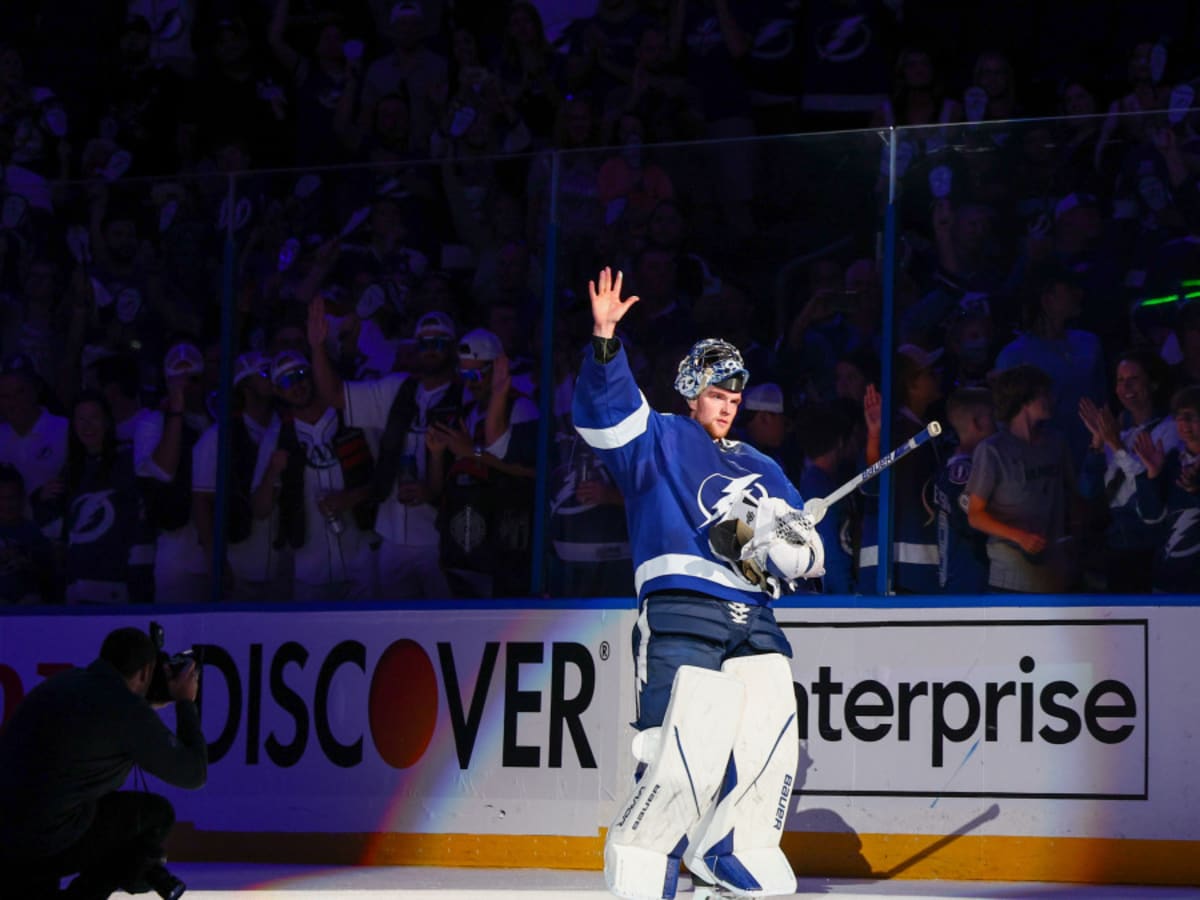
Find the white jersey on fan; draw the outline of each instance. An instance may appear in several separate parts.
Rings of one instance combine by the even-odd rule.
[[[305,538],[302,546],[294,550],[296,593],[303,594],[300,582],[312,586],[350,584],[350,596],[368,597],[374,586],[370,534],[359,529],[348,512],[343,515],[344,529],[337,535],[329,528],[317,502],[323,495],[345,489],[343,473],[333,445],[333,440],[338,431],[338,413],[330,407],[314,424],[294,420],[298,442],[306,458],[303,487],[305,520]],[[278,423],[267,429],[260,444],[253,484],[254,490],[263,481],[271,455],[278,447],[282,424]],[[374,431],[363,431],[373,455],[377,452],[377,439]]]
[[[18,435],[7,422],[0,424],[0,461],[14,466],[24,478],[27,495],[59,475],[65,466],[69,423],[66,418],[53,415],[44,409],[27,435]]]
[[[272,546],[273,517],[266,519],[253,519],[250,534],[244,541],[227,545],[226,556],[235,579],[256,582],[270,582],[277,556]],[[193,449],[192,489],[194,493],[216,494],[219,441],[219,425],[214,424],[201,435]],[[255,446],[259,447],[265,434],[269,429],[278,427],[278,416],[274,416],[266,427],[247,417],[242,419]]]

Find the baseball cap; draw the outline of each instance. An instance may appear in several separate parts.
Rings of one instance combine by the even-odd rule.
[[[235,387],[247,378],[262,373],[269,363],[269,359],[267,355],[259,351],[250,351],[240,355],[235,359],[233,373],[233,383]]]
[[[746,410],[769,412],[782,414],[784,410],[784,401],[782,388],[777,384],[768,382],[756,385],[746,390],[743,395],[741,407]]]
[[[421,316],[416,325],[414,332],[414,338],[431,337],[446,337],[452,340],[456,337],[456,330],[453,320],[446,313],[438,311],[432,311]]]
[[[897,348],[897,352],[907,358],[918,370],[932,368],[944,353],[944,348],[938,348],[929,352],[916,344],[903,344]]]
[[[164,360],[164,372],[169,377],[185,375],[197,375],[202,373],[205,367],[203,355],[197,346],[189,342],[181,342],[170,347],[166,353]]]
[[[492,361],[500,357],[503,353],[503,349],[500,339],[493,333],[484,329],[475,329],[461,337],[458,350],[459,358],[467,360]]]
[[[278,385],[283,377],[289,373],[301,369],[308,369],[310,365],[309,361],[299,352],[292,350],[282,350],[273,358],[271,366],[271,379],[274,384]]]

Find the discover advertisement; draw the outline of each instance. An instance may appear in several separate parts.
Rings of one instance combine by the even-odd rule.
[[[617,611],[539,610],[424,613],[405,611],[291,611],[283,612],[177,613],[153,610],[165,627],[168,652],[194,647],[204,660],[200,709],[210,755],[209,785],[195,793],[155,785],[176,803],[178,815],[202,829],[252,831],[559,834],[595,836],[598,802],[615,791],[619,696],[625,666],[614,657],[622,635]],[[25,692],[61,667],[90,663],[107,631],[125,625],[147,627],[144,616],[7,617],[0,626],[0,709],[6,717]]]

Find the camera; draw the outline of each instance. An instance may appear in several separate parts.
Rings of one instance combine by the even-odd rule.
[[[153,676],[146,697],[147,701],[153,704],[167,703],[171,701],[168,685],[170,680],[177,676],[191,662],[195,662],[198,667],[202,662],[202,654],[195,647],[175,654],[169,654],[163,650],[165,643],[165,632],[160,623],[150,621],[149,634],[157,650],[157,659]]]

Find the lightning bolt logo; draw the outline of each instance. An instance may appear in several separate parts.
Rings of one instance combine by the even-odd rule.
[[[1188,544],[1186,540],[1200,517],[1200,509],[1190,508],[1183,511],[1173,524],[1172,531],[1167,540],[1164,549],[1164,556],[1169,559],[1177,559],[1192,556],[1200,552],[1200,543],[1194,539]]]
[[[846,43],[862,24],[866,17],[860,15],[845,19],[838,23],[834,34],[827,46],[829,50],[835,53],[841,50]]]
[[[816,50],[819,58],[832,62],[841,63],[856,59],[862,55],[874,36],[864,15],[855,15],[822,27],[816,37]]]
[[[760,474],[751,474],[730,480],[727,476],[714,474],[703,480],[697,492],[697,503],[702,513],[706,514],[706,519],[700,527],[704,528],[715,522],[723,520],[730,516],[735,503],[745,499],[751,489],[760,478]],[[707,509],[703,500],[705,488],[712,479],[724,479],[728,482],[721,491],[721,495],[711,510]],[[760,496],[766,497],[765,493],[759,485],[758,490]]]

